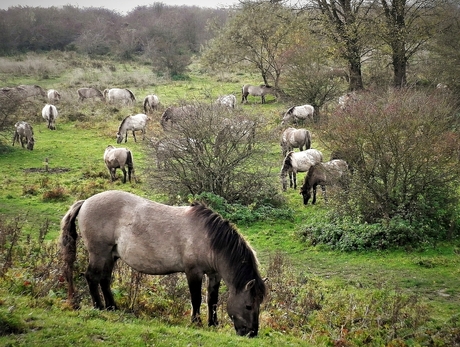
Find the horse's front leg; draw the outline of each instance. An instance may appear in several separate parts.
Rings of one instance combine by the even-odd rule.
[[[125,134],[125,144],[127,141],[127,137],[128,131],[126,131]]]
[[[192,270],[186,271],[186,275],[190,293],[191,297],[192,309],[192,323],[196,323],[201,326],[202,322],[200,316],[201,295],[201,291],[203,274],[202,272],[191,269]]]
[[[218,326],[217,311],[217,306],[219,290],[221,278],[217,273],[213,275],[208,275],[207,297],[208,311],[208,326]]]
[[[317,186],[315,183],[313,186],[313,195],[312,204],[315,204],[316,202],[316,196]]]
[[[132,134],[135,142],[137,142],[136,135],[135,137],[135,132],[133,129]]]

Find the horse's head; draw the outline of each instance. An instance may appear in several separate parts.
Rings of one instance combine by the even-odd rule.
[[[117,143],[118,144],[120,144],[121,143],[123,139],[123,135],[119,132],[118,131],[116,135]]]
[[[35,141],[33,136],[29,138],[27,144],[27,149],[29,150],[33,150],[34,145]]]
[[[242,291],[230,293],[227,303],[227,311],[233,322],[237,334],[241,336],[255,337],[258,334],[259,322],[260,305],[263,298],[259,298],[255,293],[255,292],[252,288],[254,287],[256,280],[254,279],[245,284],[246,285]]]
[[[311,197],[311,187],[306,183],[304,183],[300,190],[300,195],[304,196],[303,197],[303,201],[304,205],[307,205],[309,200]]]

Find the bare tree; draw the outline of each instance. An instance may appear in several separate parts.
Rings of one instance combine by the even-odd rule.
[[[428,0],[406,1],[408,0],[379,0],[381,5],[381,10],[383,21],[379,26],[378,34],[382,39],[391,49],[391,63],[393,67],[393,83],[394,87],[404,87],[407,83],[407,65],[409,60],[433,35],[433,29],[439,26],[438,20],[434,20],[435,18],[436,6],[439,5],[436,1]]]
[[[242,3],[240,7],[230,18],[226,26],[217,31],[217,35],[210,43],[204,52],[202,58],[203,63],[216,69],[227,68],[237,65],[252,68],[259,72],[265,84],[273,84],[277,89],[280,77],[287,62],[286,55],[295,45],[295,41],[302,37],[302,33],[307,29],[307,23],[300,18],[296,13],[277,2],[253,1]]]
[[[349,89],[350,91],[363,89],[362,68],[362,59],[372,48],[369,44],[369,34],[367,16],[371,8],[365,5],[364,0],[315,0],[316,5],[322,14],[320,27],[327,37],[331,38],[338,49],[338,55],[348,62],[349,74]]]

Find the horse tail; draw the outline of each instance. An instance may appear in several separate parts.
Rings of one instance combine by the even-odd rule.
[[[306,136],[305,145],[305,149],[310,149],[311,147],[311,134],[309,130],[306,130]]]
[[[144,100],[143,107],[145,113],[149,112],[148,111],[147,106],[149,102],[149,100],[147,96]]]
[[[64,262],[63,270],[63,274],[68,283],[68,301],[73,307],[77,307],[74,301],[75,288],[73,280],[73,275],[74,263],[76,260],[77,252],[77,248],[76,244],[78,235],[76,229],[76,225],[75,221],[81,207],[86,200],[79,200],[71,206],[61,222],[61,232],[60,245],[62,258]]]
[[[135,102],[136,100],[134,93],[130,90],[128,89],[126,89],[130,95],[130,97],[131,101]]]
[[[132,153],[130,150],[127,150],[127,155],[126,164],[128,167],[128,176],[130,182],[131,180],[131,175],[132,173],[134,177],[134,167]]]

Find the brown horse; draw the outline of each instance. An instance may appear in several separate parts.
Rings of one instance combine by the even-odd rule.
[[[303,185],[300,190],[300,193],[303,197],[304,204],[307,205],[311,195],[311,191],[313,191],[312,205],[316,203],[316,194],[317,186],[320,185],[326,202],[327,200],[326,189],[326,185],[333,185],[338,184],[348,170],[348,164],[343,160],[339,159],[335,159],[324,163],[319,163],[310,167],[305,177]]]
[[[117,259],[121,259],[130,266],[140,272],[153,275],[163,275],[180,272],[185,272],[191,296],[192,308],[192,322],[200,323],[200,309],[202,297],[201,288],[204,275],[208,278],[207,294],[209,327],[217,325],[217,307],[220,283],[223,278],[228,289],[227,311],[238,335],[252,337],[258,335],[260,305],[266,294],[265,281],[261,278],[255,253],[233,225],[216,213],[201,204],[195,203],[190,206],[170,206],[151,201],[133,194],[121,191],[108,191],[91,196],[86,200],[80,200],[73,204],[61,221],[61,246],[64,262],[64,275],[68,283],[68,300],[75,305],[75,291],[73,277],[73,265],[76,259],[76,243],[77,239],[76,222],[77,216],[81,236],[89,253],[89,264],[85,274],[94,306],[98,309],[117,309],[111,290],[112,272]],[[105,303],[104,307],[98,290],[101,289]]]

